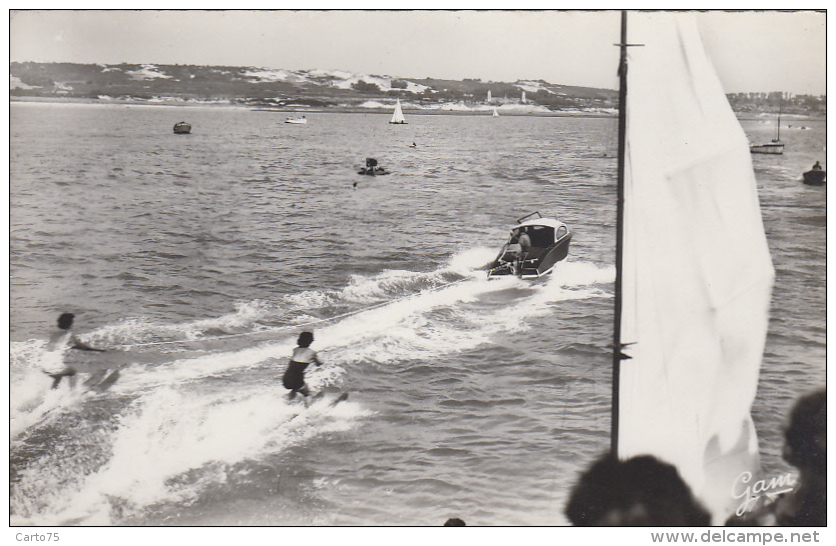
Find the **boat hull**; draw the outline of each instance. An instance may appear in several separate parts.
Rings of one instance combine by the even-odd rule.
[[[822,170],[811,170],[803,173],[803,180],[805,184],[815,186],[820,186],[825,184],[826,180],[826,171]]]
[[[489,265],[488,279],[512,276],[528,279],[541,277],[550,274],[557,263],[565,259],[568,255],[572,234],[569,233],[546,249],[536,258],[532,260],[525,260],[521,264],[503,261],[501,255]]]
[[[750,153],[765,154],[780,155],[784,153],[784,144],[774,143],[769,143],[765,144],[755,145],[750,146]]]
[[[393,124],[407,124],[407,122],[403,121],[391,121],[388,123]]]
[[[174,126],[173,130],[174,134],[190,134],[191,130],[191,126],[188,124],[183,123],[179,123]]]
[[[364,167],[359,170],[357,174],[371,176],[389,175],[389,171],[388,171],[383,168],[366,168]]]

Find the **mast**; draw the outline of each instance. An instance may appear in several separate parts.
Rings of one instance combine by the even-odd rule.
[[[649,454],[673,466],[719,525],[743,503],[735,494],[741,476],[757,475],[757,432],[750,418],[769,325],[769,303],[774,275],[758,199],[757,184],[746,137],[706,51],[695,14],[629,11],[629,41],[624,33],[621,45],[619,171],[613,359],[612,456],[622,459]]]
[[[627,60],[627,12],[623,9],[621,16],[620,58],[618,71],[619,77],[619,109],[617,183],[617,221],[616,266],[614,320],[612,394],[611,439],[610,453],[614,456],[618,456],[620,367],[622,357],[621,348],[622,275],[624,229],[624,189],[625,167],[626,129]]]
[[[782,106],[783,92],[781,92],[779,98],[779,111],[777,123],[777,135],[775,141],[776,142],[780,142],[780,128],[781,122]]]

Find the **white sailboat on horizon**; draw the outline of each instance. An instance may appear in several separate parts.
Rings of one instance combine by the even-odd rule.
[[[398,98],[395,107],[392,118],[389,122],[391,124],[407,124],[404,117],[399,99]]]
[[[493,107],[492,110],[492,117],[499,117],[499,114],[496,107]]]
[[[704,48],[693,16],[669,13],[631,13],[629,45],[626,30],[626,13],[622,13],[618,223],[613,369],[612,452],[619,460],[647,454],[673,465],[718,525],[752,499],[737,496],[743,482],[754,484],[760,468],[757,438],[749,411],[756,393],[767,330],[769,306],[774,272],[767,244],[747,138],[729,105],[723,89]]]

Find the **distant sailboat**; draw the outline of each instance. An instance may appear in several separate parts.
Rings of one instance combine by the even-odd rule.
[[[647,454],[673,465],[710,513],[714,524],[721,524],[751,498],[734,498],[746,483],[755,484],[759,470],[757,436],[749,413],[756,391],[767,330],[769,305],[774,274],[762,220],[748,143],[705,52],[695,21],[686,14],[648,13],[632,15],[629,45],[626,30],[627,15],[622,13],[620,78],[618,225],[613,370],[612,452],[621,459]]]
[[[397,99],[393,115],[389,123],[392,124],[406,124],[406,122],[401,107],[400,101],[401,100]]]
[[[492,117],[499,117],[499,114],[496,107],[493,107],[492,110]]]
[[[777,121],[776,136],[770,143],[754,144],[750,145],[750,152],[752,153],[781,155],[784,151],[784,143],[781,142],[780,137],[780,131],[782,108],[782,95],[779,104],[779,111]]]

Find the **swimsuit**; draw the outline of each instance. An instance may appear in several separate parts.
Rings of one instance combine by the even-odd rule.
[[[305,370],[310,363],[308,362],[303,363],[291,360],[283,377],[283,384],[285,388],[295,391],[299,390],[305,386],[304,377]]]

